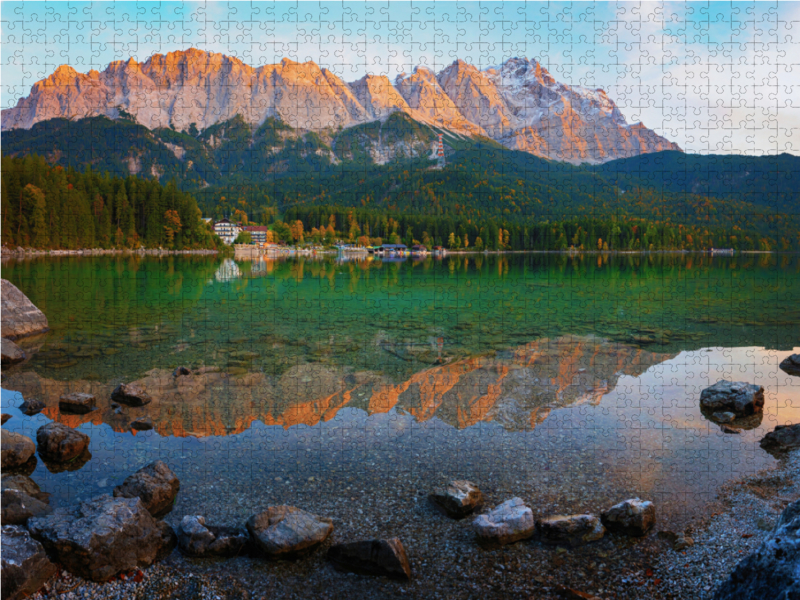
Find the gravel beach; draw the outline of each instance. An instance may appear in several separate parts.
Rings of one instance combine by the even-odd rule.
[[[257,557],[243,556],[224,560],[188,559],[175,550],[167,559],[149,568],[103,584],[87,582],[61,571],[35,598],[83,599],[116,598],[158,599],[359,598],[622,598],[707,599],[740,560],[759,546],[788,503],[800,497],[800,455],[794,454],[782,459],[777,467],[725,484],[701,517],[688,524],[682,533],[693,540],[695,545],[676,552],[667,536],[658,534],[659,524],[647,537],[639,539],[609,534],[597,542],[575,549],[546,546],[534,539],[488,551],[476,545],[470,519],[454,521],[436,511],[422,494],[411,498],[399,496],[393,505],[370,508],[368,504],[342,502],[335,511],[333,536],[315,554],[298,561],[269,562]],[[336,572],[324,558],[330,543],[385,535],[388,530],[402,539],[411,562],[414,579],[405,583]],[[407,510],[412,526],[397,526]],[[494,506],[497,499],[489,492],[486,506]]]

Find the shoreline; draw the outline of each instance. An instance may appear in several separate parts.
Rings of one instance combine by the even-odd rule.
[[[9,249],[3,246],[1,255],[3,259],[10,258],[20,258],[46,256],[58,257],[63,256],[93,256],[116,255],[207,255],[219,254],[219,250],[213,249],[173,250],[159,248],[151,249],[97,249],[53,250],[43,250],[28,248]]]
[[[201,589],[209,597],[231,600],[262,598],[376,598],[399,597],[424,598],[482,598],[533,597],[547,600],[565,597],[595,599],[709,600],[738,563],[755,551],[768,536],[786,505],[800,497],[800,453],[793,452],[781,458],[779,464],[725,484],[707,504],[705,514],[688,524],[684,535],[691,536],[695,544],[682,550],[675,550],[665,534],[659,535],[659,524],[643,539],[607,534],[602,540],[573,549],[557,548],[532,540],[492,549],[478,547],[468,519],[453,522],[437,512],[422,497],[413,499],[414,527],[400,527],[395,532],[407,547],[414,577],[408,583],[338,572],[324,559],[330,540],[311,555],[298,561],[270,561],[246,555],[229,558],[189,558],[175,549],[161,561],[146,568],[136,577],[116,577],[105,583],[90,582],[62,571],[47,583],[46,590],[32,597],[37,599],[146,597],[155,600],[198,598]],[[357,516],[343,495],[338,501],[340,511],[334,517],[337,529],[355,517],[357,536],[366,539],[377,532],[369,522],[382,508],[363,505],[365,516]],[[564,596],[564,588],[578,593]]]

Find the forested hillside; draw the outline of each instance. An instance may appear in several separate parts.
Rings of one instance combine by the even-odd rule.
[[[96,174],[89,168],[83,173],[57,166],[50,166],[42,157],[28,156],[24,158],[2,157],[2,240],[4,245],[43,248],[120,248],[159,247],[173,249],[215,248],[220,242],[204,221],[193,197],[179,190],[174,181],[163,187],[158,181],[131,177],[122,178]]]

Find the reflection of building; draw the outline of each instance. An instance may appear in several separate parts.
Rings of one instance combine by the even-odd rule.
[[[240,278],[241,274],[239,268],[233,259],[227,258],[222,261],[220,266],[215,273],[215,277],[217,281],[224,282]]]
[[[223,219],[214,223],[214,232],[227,244],[232,244],[238,235],[240,231],[239,225],[227,219]]]
[[[243,226],[239,229],[244,232],[249,232],[251,235],[252,241],[259,244],[267,243],[267,231],[270,229],[266,226]]]

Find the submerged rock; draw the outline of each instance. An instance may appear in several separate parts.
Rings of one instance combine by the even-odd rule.
[[[204,516],[184,516],[177,530],[177,539],[178,545],[182,552],[192,557],[217,556],[229,557],[237,555],[244,550],[249,541],[248,531],[233,527],[206,526]]]
[[[541,541],[548,544],[576,547],[601,539],[605,532],[605,528],[597,516],[590,514],[579,514],[575,515],[556,515],[538,521],[537,528]]]
[[[160,550],[162,542],[161,531],[157,522],[144,507],[139,498],[115,498],[106,494],[73,506],[60,508],[45,516],[31,518],[28,523],[30,533],[42,542],[48,553],[56,558],[70,572],[86,579],[101,582],[107,580],[120,572],[150,565],[155,559]]]
[[[90,440],[88,435],[60,423],[52,422],[38,428],[36,436],[39,455],[46,461],[57,462],[68,462],[81,456],[88,448]]]
[[[84,414],[90,412],[96,408],[96,399],[94,395],[87,393],[73,392],[73,393],[62,395],[59,400],[59,409],[64,412],[79,414]]]
[[[52,460],[43,456],[42,461],[46,468],[51,473],[73,472],[82,469],[89,461],[92,457],[91,453],[87,447],[80,455],[68,461]]]
[[[456,519],[464,518],[473,512],[483,504],[483,497],[482,493],[475,484],[469,481],[462,480],[450,481],[446,488],[436,490],[429,496],[429,500],[436,508],[450,517]]]
[[[57,572],[57,568],[48,558],[42,545],[31,537],[28,531],[19,526],[3,524],[0,542],[2,549],[2,555],[0,559],[2,584],[2,600],[17,600],[34,594]]]
[[[154,426],[152,419],[149,417],[140,417],[131,422],[131,428],[135,430],[142,431],[152,430]]]
[[[26,399],[20,406],[20,411],[29,416],[33,416],[41,412],[46,407],[45,403],[37,399]]]
[[[16,364],[25,360],[26,356],[23,350],[12,341],[6,338],[2,338],[0,345],[0,363],[4,365],[11,365]]]
[[[0,432],[0,462],[3,470],[19,467],[28,462],[33,456],[36,450],[34,442],[28,437],[18,433],[2,429]]]
[[[655,505],[649,501],[643,501],[637,497],[620,502],[601,514],[601,521],[608,530],[622,533],[633,536],[644,536],[654,525],[656,521],[656,514]]]
[[[764,400],[764,387],[744,382],[731,382],[722,380],[702,391],[700,399],[701,409],[712,413],[721,411],[732,412],[737,416],[748,416],[763,410]]]
[[[783,512],[775,528],[758,549],[739,563],[729,577],[717,590],[713,600],[740,600],[787,599],[800,597],[800,499],[789,505]]]
[[[333,525],[330,519],[317,516],[295,507],[289,506],[275,506],[252,516],[248,520],[246,526],[255,544],[267,557],[275,559],[288,558],[295,558],[311,552],[328,538],[333,530]]]
[[[133,384],[128,384],[122,383],[112,393],[111,399],[115,401],[132,407],[148,405],[152,400],[143,387]]]
[[[12,418],[13,417],[9,414],[5,413],[1,413],[0,416],[0,424],[4,425],[8,420]]]
[[[10,525],[22,525],[26,524],[29,518],[42,514],[49,513],[51,509],[47,502],[44,502],[22,491],[15,489],[3,489],[0,493],[0,504],[2,507],[2,523]]]
[[[164,462],[158,460],[142,468],[130,476],[120,485],[113,490],[114,497],[132,498],[137,497],[141,499],[144,506],[154,517],[162,517],[171,511],[180,488],[180,481]]]
[[[766,451],[772,454],[778,454],[788,452],[800,448],[800,423],[789,425],[777,425],[773,431],[766,434],[760,442],[761,447]]]
[[[169,555],[177,545],[177,536],[173,528],[165,521],[158,521],[158,525],[160,541],[160,546],[156,557],[156,561],[162,559]]]
[[[366,575],[374,575],[407,580],[411,578],[411,571],[408,559],[401,541],[397,537],[385,540],[360,541],[333,545],[328,551],[327,558],[337,570],[354,572]]]
[[[49,327],[47,319],[43,313],[33,304],[27,296],[8,280],[2,279],[0,283],[0,301],[1,305],[0,316],[0,326],[3,338],[8,338],[13,340],[47,331]]]
[[[515,497],[502,503],[486,514],[478,515],[472,523],[479,543],[486,544],[498,544],[503,545],[529,538],[534,534],[536,527],[531,509],[527,506],[521,498]]]
[[[184,366],[178,366],[173,372],[173,377],[177,378],[177,377],[190,375],[192,374],[191,370]]]
[[[792,354],[786,358],[780,363],[779,368],[785,372],[791,375],[800,376],[800,354]]]

